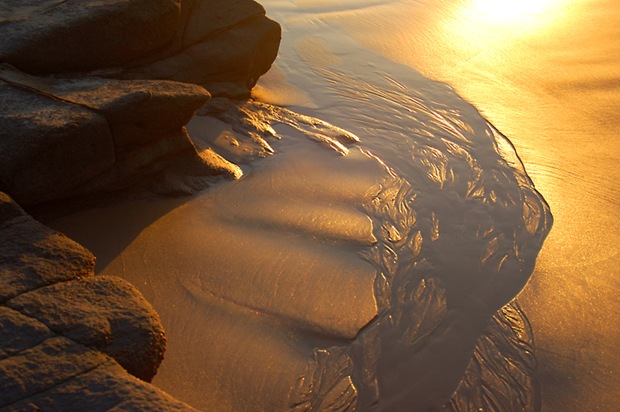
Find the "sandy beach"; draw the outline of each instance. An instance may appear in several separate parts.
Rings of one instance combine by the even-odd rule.
[[[243,177],[237,181],[222,181],[195,196],[175,199],[149,199],[99,207],[46,223],[88,247],[97,257],[97,273],[121,276],[133,283],[159,312],[168,336],[168,352],[153,383],[179,399],[203,410],[276,410],[312,408],[374,410],[460,410],[453,395],[476,354],[496,366],[509,356],[521,372],[518,378],[502,369],[490,369],[493,382],[507,383],[498,398],[499,410],[582,411],[615,409],[619,383],[618,325],[608,319],[617,310],[618,232],[614,226],[619,209],[617,117],[620,56],[617,52],[619,7],[606,0],[516,2],[508,15],[482,1],[264,0],[268,15],[284,27],[278,60],[252,91],[259,104],[244,106],[246,122],[236,123],[198,114],[186,128],[199,150],[213,149],[241,166]],[[528,359],[532,349],[538,364]]]

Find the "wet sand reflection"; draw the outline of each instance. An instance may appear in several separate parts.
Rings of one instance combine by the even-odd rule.
[[[496,8],[509,2],[494,2],[490,8],[484,0],[415,3],[405,20],[402,8],[372,16],[382,22],[390,21],[392,43],[380,30],[374,30],[369,23],[351,18],[346,21],[348,30],[370,47],[431,77],[446,81],[468,100],[474,103],[489,120],[511,139],[538,189],[545,195],[554,213],[556,224],[539,258],[535,275],[520,298],[533,324],[540,356],[540,372],[543,383],[543,410],[613,410],[617,403],[617,389],[620,385],[620,355],[617,350],[620,328],[617,322],[605,322],[608,315],[619,310],[617,298],[620,232],[615,229],[620,208],[618,135],[620,98],[620,8],[617,2],[608,0],[564,0],[536,2],[535,9],[524,10],[529,2],[518,2],[524,13],[514,10],[508,15]]]

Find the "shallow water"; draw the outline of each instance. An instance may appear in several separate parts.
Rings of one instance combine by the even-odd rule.
[[[575,316],[584,296],[575,292],[566,300],[550,302],[549,297],[568,293],[570,273],[567,269],[583,249],[569,226],[561,226],[561,244],[546,245],[533,282],[524,292],[525,314],[534,320],[534,330],[541,366],[536,375],[529,324],[517,304],[507,306],[488,323],[490,317],[517,294],[529,277],[551,222],[545,203],[533,189],[510,143],[446,84],[434,82],[419,73],[449,81],[518,144],[523,141],[527,169],[542,193],[565,195],[568,173],[587,174],[579,165],[563,173],[548,140],[555,130],[570,130],[585,119],[566,116],[559,125],[538,115],[552,104],[537,97],[538,87],[515,72],[526,59],[528,46],[511,53],[529,31],[521,26],[500,25],[476,1],[266,1],[262,2],[285,29],[279,60],[254,90],[257,100],[289,107],[293,112],[259,104],[248,104],[240,112],[249,122],[235,123],[198,115],[187,128],[198,145],[213,147],[230,160],[244,162],[244,177],[237,182],[223,182],[191,199],[145,201],[83,212],[52,223],[96,252],[99,273],[119,274],[136,284],[159,311],[168,334],[169,348],[155,383],[180,398],[207,410],[345,409],[357,404],[359,410],[443,407],[467,370],[465,379],[447,409],[459,410],[495,405],[496,410],[538,410],[537,378],[543,382],[543,409],[554,403],[566,410],[610,405],[609,388],[617,388],[611,375],[598,367],[602,356],[618,360],[616,355],[578,349],[591,315]],[[611,351],[614,325],[599,329],[602,349]],[[596,292],[609,310],[614,304],[599,276]],[[608,211],[616,211],[614,185],[608,186]],[[523,11],[532,20],[552,11],[533,8]],[[582,356],[581,372],[575,362],[557,361],[567,354]],[[551,164],[556,167],[546,181],[540,171]],[[601,386],[587,383],[588,376],[603,377]],[[567,212],[561,196],[551,208]],[[565,375],[577,385],[563,387],[559,379]],[[573,218],[596,224],[599,215]],[[491,63],[483,57],[493,50],[500,56]],[[614,266],[611,260],[604,279],[610,279]],[[606,185],[588,187],[592,196]],[[519,98],[529,98],[526,105],[512,105]],[[271,130],[282,139],[264,137]],[[548,116],[566,112],[560,106]],[[600,259],[591,259],[590,267],[600,265]],[[571,345],[557,342],[568,335]],[[535,163],[528,156],[541,152]],[[543,61],[550,52],[535,55]],[[560,320],[568,329],[553,325]],[[581,394],[569,400],[568,392]]]
[[[338,26],[361,45],[432,78],[447,81],[513,142],[531,177],[550,205],[555,217],[555,225],[538,260],[536,273],[520,298],[534,327],[542,390],[543,410],[553,411],[612,410],[616,408],[620,385],[619,327],[617,322],[606,322],[607,315],[618,311],[619,234],[616,217],[620,211],[618,134],[620,98],[620,4],[611,0],[488,1],[484,0],[402,1],[360,1],[347,2],[285,2],[267,2],[270,12],[280,12],[295,24],[321,27],[325,25]],[[290,12],[291,3],[308,13],[302,16]],[[334,38],[325,40],[333,50]],[[317,15],[317,7],[322,4],[321,14]]]

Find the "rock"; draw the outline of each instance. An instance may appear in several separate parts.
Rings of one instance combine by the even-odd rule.
[[[119,365],[112,361],[108,361],[91,370],[78,375],[43,392],[32,395],[3,409],[3,411],[46,411],[50,410],[63,411],[82,411],[86,412],[105,411],[161,411],[182,411],[187,412],[196,410],[176,400],[166,393],[127,374]]]
[[[86,0],[31,0],[25,4],[14,0],[5,0],[0,7],[0,62],[8,63],[30,74],[84,73],[89,72],[111,78],[172,80],[203,85],[219,94],[236,95],[248,95],[258,78],[268,70],[277,56],[281,35],[280,25],[267,18],[263,7],[252,0],[113,0],[104,1]]]
[[[10,357],[0,359],[0,384],[4,390],[0,393],[0,408],[4,411],[37,411],[44,410],[101,411],[115,410],[122,411],[195,411],[191,407],[178,401],[151,385],[132,377],[110,357],[60,336],[56,336],[47,339]]]
[[[57,99],[0,81],[0,156],[3,160],[0,164],[0,189],[8,192],[24,205],[47,201],[59,194],[69,192],[83,182],[93,178],[112,166],[114,162],[114,147],[109,128],[104,118],[97,113],[79,106],[67,104]]]
[[[52,387],[57,383],[65,381],[90,370],[106,362],[109,358],[99,352],[91,350],[64,337],[55,336],[31,348],[25,350],[13,356],[2,360],[0,364],[0,386],[4,389],[0,395],[0,405],[9,405],[26,397],[43,391]]]
[[[26,214],[21,207],[13,201],[9,196],[4,193],[0,192],[0,228],[6,223],[14,219],[15,218],[22,217]]]
[[[13,356],[28,349],[36,346],[42,342],[54,336],[53,332],[48,329],[45,325],[5,306],[0,306],[0,360]]]
[[[165,344],[164,332],[158,317],[153,310],[135,288],[122,279],[113,277],[95,277],[59,283],[20,295],[7,303],[10,307],[42,322],[52,330],[76,342],[98,350],[112,357],[131,374],[145,381],[150,381],[154,376],[160,363],[163,359]]]
[[[0,76],[0,190],[7,192],[26,208],[65,199],[86,198],[119,191],[138,184],[159,193],[180,194],[194,193],[209,184],[213,176],[226,175],[237,179],[242,170],[206,147],[198,153],[184,128],[196,109],[209,98],[209,94],[199,87],[178,82],[200,84],[220,94],[247,95],[260,75],[267,71],[277,54],[281,33],[280,26],[266,17],[264,7],[251,0],[130,0],[88,1],[32,0],[25,2],[5,0],[0,5]],[[29,73],[65,73],[59,78],[52,79],[28,75],[5,63],[10,63]],[[66,72],[90,72],[104,73],[106,77],[76,77]],[[110,80],[116,76],[126,80]]]
[[[75,242],[63,235],[50,229],[31,218],[5,194],[0,192],[0,304],[20,294],[56,283],[94,275],[95,258],[90,252]]]
[[[139,410],[152,411],[166,410],[187,411],[194,410],[145,382],[153,377],[163,357],[165,339],[159,317],[136,289],[123,280],[115,277],[80,277],[92,275],[94,259],[90,253],[69,239],[37,222],[26,214],[5,194],[0,192],[0,354],[0,409],[4,411],[70,410],[75,411]]]
[[[165,46],[174,39],[176,29],[180,16],[180,0],[66,0],[32,0],[25,2],[18,0],[4,0],[0,12],[0,61],[9,63],[27,72],[34,74],[57,73],[90,70],[124,64],[132,60],[152,53]]]
[[[150,185],[149,179],[159,178],[165,172],[174,174],[174,167],[178,168],[190,181],[187,185],[196,191],[207,184],[201,178],[225,174],[235,177],[240,176],[240,169],[228,162],[216,161],[197,152],[184,128],[196,109],[210,97],[202,87],[175,82],[144,80],[127,81],[104,79],[95,77],[62,79],[33,77],[3,64],[0,68],[0,156],[4,159],[0,166],[0,189],[8,193],[25,207],[60,199],[81,197],[120,190],[139,183]]]
[[[163,52],[128,65],[124,68],[109,72],[105,76],[133,79],[145,78],[173,80],[204,85],[212,94],[234,96],[247,95],[260,76],[268,71],[277,54],[281,37],[280,25],[266,17],[264,7],[252,0],[184,0],[182,4],[182,17],[176,41]]]
[[[182,2],[181,10],[182,16],[181,20],[184,30],[177,33],[177,43],[180,42],[181,47],[186,47],[200,42],[217,31],[226,30],[245,20],[265,15],[265,9],[258,2],[251,0],[230,0],[226,1],[210,0],[186,0]]]

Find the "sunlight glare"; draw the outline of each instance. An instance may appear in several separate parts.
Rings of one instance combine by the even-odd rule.
[[[543,13],[549,10],[558,0],[473,0],[468,8],[473,12],[486,20],[499,24],[519,20]]]

